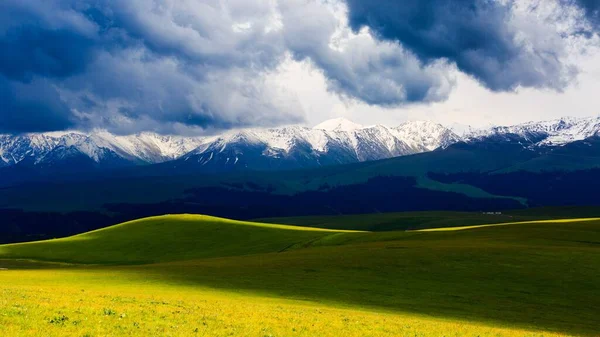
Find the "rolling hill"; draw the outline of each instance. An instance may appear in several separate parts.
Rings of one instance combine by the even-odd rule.
[[[146,218],[62,239],[0,246],[0,257],[9,258],[19,258],[74,263],[109,264],[129,263],[136,264],[161,262],[276,252],[293,249],[344,231],[244,222],[199,215],[175,215]]]
[[[600,215],[600,208],[576,208],[559,214],[558,209],[548,210],[541,209],[537,210],[513,211],[485,214],[478,212],[462,212],[440,211],[414,212],[386,213],[331,216],[313,216],[270,218],[255,219],[258,222],[269,223],[343,230],[361,230],[374,232],[416,230],[435,228],[442,228],[459,226],[478,225],[513,222],[521,222],[539,220],[561,219],[584,215],[592,217]]]
[[[371,334],[390,336],[398,333],[441,336],[451,330],[461,335],[528,336],[580,335],[592,336],[597,334],[598,297],[588,295],[598,291],[600,268],[600,219],[575,219],[556,221],[539,221],[447,231],[345,232],[239,222],[200,216],[165,216],[140,220],[61,240],[0,246],[0,267],[9,269],[0,272],[0,291],[11,304],[0,306],[0,323],[17,337],[34,324],[44,324],[48,336],[85,333],[123,335],[156,331],[171,333],[170,326],[176,325],[180,336],[193,336],[198,328],[212,335],[228,334],[233,327],[239,335],[252,335],[264,329],[269,334],[330,335],[334,332],[352,336]],[[28,262],[21,259],[86,263],[82,265],[43,264]],[[40,297],[49,299],[60,306],[35,305]],[[386,323],[370,318],[371,312],[384,316]],[[27,310],[27,319],[20,319],[22,310]]]

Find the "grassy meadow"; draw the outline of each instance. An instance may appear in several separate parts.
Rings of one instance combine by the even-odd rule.
[[[415,230],[433,228],[476,225],[539,220],[551,218],[545,215],[527,214],[485,214],[474,212],[430,211],[422,212],[407,212],[330,216],[307,216],[257,219],[256,221],[270,223],[309,227],[314,227],[332,229],[358,230],[379,232],[384,231]]]
[[[436,231],[358,231],[250,223],[194,215],[174,215],[143,219],[64,239],[0,246],[0,335],[6,336],[597,336],[600,332],[597,318],[600,314],[600,225],[599,219],[543,221]],[[361,222],[361,226],[346,226],[367,230],[368,226]]]
[[[584,218],[597,217],[600,213],[600,207],[570,206],[562,207],[544,207],[505,211],[498,214],[486,214],[479,212],[432,211],[386,213],[328,216],[310,216],[267,218],[255,219],[259,222],[331,229],[359,230],[376,232],[383,231],[414,230],[434,228],[470,226],[478,225],[521,222],[540,220]]]

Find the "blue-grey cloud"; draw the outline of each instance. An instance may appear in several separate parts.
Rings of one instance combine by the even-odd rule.
[[[270,77],[288,57],[312,63],[325,77],[330,91],[344,97],[380,106],[396,106],[409,103],[442,101],[447,98],[454,84],[454,68],[470,74],[493,90],[511,90],[518,86],[562,89],[572,77],[573,69],[563,61],[564,48],[556,41],[536,33],[531,39],[513,19],[510,2],[506,6],[491,0],[372,1],[347,0],[349,24],[334,11],[335,1],[300,0],[270,1],[257,0],[197,1],[158,0],[2,0],[0,6],[0,132],[22,132],[81,128],[106,128],[114,132],[127,133],[151,129],[167,133],[188,128],[219,129],[253,126],[269,126],[302,121],[305,116],[295,96],[277,85]],[[588,0],[577,0],[592,20],[597,14],[597,2]],[[362,27],[369,27],[369,32],[360,31]]]
[[[433,102],[446,100],[455,81],[449,72],[450,68],[444,63],[425,65],[412,54],[397,44],[377,41],[369,34],[352,35],[349,31],[339,31],[339,24],[331,12],[326,11],[318,2],[308,2],[301,0],[289,0],[280,6],[285,25],[283,30],[286,46],[298,60],[309,60],[323,71],[331,90],[345,97],[362,101],[372,105],[391,106],[417,102]],[[341,34],[342,46],[332,48],[330,44],[335,34]]]
[[[600,0],[570,0],[574,3],[580,7],[583,11],[592,26],[596,30],[600,29]]]
[[[169,0],[93,1],[69,0],[5,0],[0,5],[0,73],[2,77],[1,95],[8,101],[0,109],[1,132],[37,131],[52,130],[68,127],[85,128],[101,127],[124,133],[149,129],[168,131],[177,125],[212,129],[300,122],[304,117],[297,101],[285,92],[266,85],[264,76],[285,58],[285,51],[279,34],[264,29],[272,6],[261,2],[246,4],[242,1],[230,1],[231,9],[213,1],[183,2]],[[27,97],[20,97],[18,88],[29,87]],[[243,30],[235,31],[236,23],[241,23]]]
[[[366,26],[376,33],[379,37],[386,40],[397,41],[414,53],[424,62],[446,59],[455,63],[460,70],[475,77],[490,89],[500,91],[512,90],[519,86],[528,87],[548,87],[561,90],[567,84],[573,71],[561,61],[561,49],[548,48],[544,41],[538,45],[536,40],[523,40],[521,32],[513,20],[512,3],[492,0],[411,0],[401,1],[379,0],[364,1],[360,0],[348,0],[350,25],[356,30]]]
[[[33,26],[20,26],[7,31],[0,43],[0,72],[10,78],[22,81],[30,79],[37,75],[47,77],[65,77],[83,71],[90,60],[92,42],[81,36],[72,32],[65,30],[56,31]]]
[[[0,113],[0,132],[5,133],[36,132],[62,130],[67,129],[74,126],[69,107],[61,100],[55,88],[45,79],[37,80],[27,83],[12,82],[0,75],[0,101],[2,105]]]

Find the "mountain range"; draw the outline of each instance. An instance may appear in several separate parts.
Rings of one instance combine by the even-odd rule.
[[[312,128],[294,126],[268,130],[256,129],[233,131],[209,137],[173,137],[150,134],[118,136],[103,132],[2,136],[1,149],[5,167],[0,168],[0,223],[5,224],[3,230],[16,238],[43,233],[50,236],[77,232],[84,225],[89,229],[151,215],[183,213],[202,213],[244,219],[285,216],[350,214],[431,210],[498,211],[528,207],[600,205],[600,116],[580,119],[562,118],[557,120],[478,130],[463,126],[447,128],[432,122],[409,122],[396,127],[364,127],[346,120],[331,120]]]
[[[98,130],[87,133],[79,132],[46,133],[13,135],[0,135],[0,166],[16,166],[21,168],[49,170],[98,169],[166,163],[169,167],[182,168],[204,172],[217,172],[250,169],[255,170],[271,170],[304,168],[369,161],[409,155],[442,149],[459,142],[502,141],[517,141],[525,147],[554,147],[600,135],[600,116],[584,118],[564,118],[548,121],[532,122],[511,126],[498,126],[482,129],[460,126],[446,127],[440,124],[428,121],[410,121],[395,127],[389,127],[381,125],[363,126],[341,118],[326,121],[312,128],[297,126],[267,129],[249,129],[229,131],[222,134],[202,137],[166,136],[148,132],[131,135],[115,135],[103,130]]]
[[[232,131],[219,135],[204,137],[165,136],[152,133],[144,133],[124,136],[114,135],[102,130],[88,133],[75,132],[0,136],[0,157],[4,167],[18,164],[39,167],[50,167],[73,161],[97,167],[119,167],[129,165],[154,164],[174,161],[176,166],[196,166],[200,169],[216,171],[231,170],[239,168],[264,169],[297,168],[350,163],[388,158],[429,151],[445,147],[460,140],[452,131],[436,123],[422,121],[405,123],[397,127],[389,128],[381,125],[364,127],[343,119],[334,119],[311,128],[296,126],[268,129],[249,129]]]

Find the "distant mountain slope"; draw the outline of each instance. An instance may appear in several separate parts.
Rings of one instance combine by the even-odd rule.
[[[0,157],[2,161],[9,165],[15,164],[29,157],[38,158],[46,154],[58,145],[59,141],[58,137],[44,134],[33,134],[29,135],[20,135],[14,136],[4,135],[0,135]]]
[[[396,137],[405,141],[410,147],[414,153],[429,152],[441,148],[446,148],[455,143],[462,141],[463,139],[449,129],[439,124],[428,121],[417,121],[404,123],[397,127],[392,129]]]
[[[508,138],[514,139],[519,138],[525,141],[524,144],[543,146],[558,146],[600,135],[600,116],[592,116],[594,117],[578,118],[566,117],[554,120],[537,122],[531,122],[510,126],[498,126],[469,132],[464,135],[465,140],[473,142],[492,137],[497,139]]]
[[[185,155],[173,164],[179,167],[196,165],[197,169],[215,172],[245,169],[262,170],[272,170],[316,167],[337,164],[344,164],[383,159],[428,151],[458,140],[458,138],[451,135],[449,131],[428,137],[417,135],[409,135],[404,129],[392,129],[382,126],[359,128],[352,127],[350,131],[342,131],[337,125],[333,130],[313,129],[295,126],[278,129],[236,131],[209,140],[204,145]],[[439,124],[437,128],[444,129]]]
[[[15,184],[10,188],[0,189],[0,206],[7,208],[28,208],[48,210],[59,208],[85,210],[102,208],[105,204],[154,203],[173,200],[180,204],[194,189],[217,189],[206,191],[208,199],[203,199],[206,203],[230,201],[230,206],[234,204],[233,197],[225,191],[252,192],[247,198],[240,195],[239,204],[252,204],[253,193],[263,193],[287,196],[313,191],[327,192],[336,188],[350,185],[373,184],[372,179],[379,177],[410,177],[410,183],[396,182],[403,200],[411,196],[403,193],[416,193],[413,188],[460,194],[472,198],[501,199],[508,197],[516,205],[526,205],[527,199],[521,195],[495,193],[467,182],[433,179],[432,174],[457,174],[464,173],[487,174],[500,174],[524,167],[535,173],[541,170],[533,164],[546,158],[552,158],[555,162],[554,166],[572,172],[600,167],[600,161],[591,155],[582,154],[584,149],[589,154],[600,150],[600,143],[594,138],[559,148],[535,147],[524,147],[518,141],[510,142],[485,141],[454,144],[445,149],[424,153],[376,161],[285,171],[239,171],[231,170],[228,174],[208,171],[198,172],[194,163],[191,169],[173,166],[174,162],[185,166],[186,161],[170,162],[131,169],[113,170],[109,174],[69,183],[73,175],[66,178],[54,179],[48,184],[30,185],[26,187]],[[444,206],[429,200],[418,200],[417,194],[413,194],[416,209],[410,204],[389,206],[389,211],[398,210],[435,209]],[[365,212],[380,209],[383,204],[378,201],[378,206],[364,200],[366,193],[355,197],[366,207]],[[590,158],[585,164],[573,166],[570,150],[576,158]],[[228,146],[221,154],[231,150],[230,159],[239,148]],[[213,158],[205,166],[221,164]],[[60,186],[60,197],[53,196],[56,187]],[[222,194],[224,199],[217,202],[215,197]],[[259,143],[256,152],[264,150]],[[219,152],[223,148],[216,146],[214,151]],[[456,210],[467,206],[456,205]],[[389,182],[386,188],[395,188]],[[395,195],[395,204],[400,199]],[[240,163],[246,159],[238,157]],[[441,198],[449,206],[449,201]],[[505,201],[498,200],[499,205]],[[190,157],[189,161],[198,158]]]
[[[201,144],[200,138],[193,138],[169,136],[163,136],[151,133],[144,133],[126,136],[113,135],[105,131],[95,131],[88,134],[77,132],[40,134],[6,135],[0,135],[0,158],[9,165],[14,165],[28,158],[36,163],[46,163],[57,160],[69,155],[67,153],[84,155],[100,164],[104,159],[105,155],[116,156],[133,163],[157,163],[175,159],[192,150]],[[51,152],[56,151],[66,153],[62,156]]]
[[[541,146],[537,149],[540,155],[523,162],[517,164],[494,172],[493,173],[497,174],[520,171],[540,172],[545,171],[567,171],[584,170],[597,167],[600,167],[600,136],[593,136],[582,140],[565,144],[561,146]]]
[[[122,220],[151,215],[181,213],[204,213],[242,219],[265,217],[330,214],[344,214],[431,210],[489,211],[551,205],[600,205],[598,194],[600,175],[600,137],[595,137],[558,147],[536,146],[524,146],[518,136],[517,139],[501,141],[490,139],[474,142],[460,142],[435,151],[383,160],[282,171],[232,171],[225,173],[196,170],[196,163],[189,170],[172,166],[175,161],[133,168],[107,170],[105,174],[96,176],[71,174],[50,177],[44,182],[8,185],[0,189],[0,222],[9,223],[15,219],[14,211],[19,209],[42,212],[94,212],[100,215],[113,214]],[[224,155],[234,156],[239,148],[219,143],[213,150]],[[220,163],[213,158],[204,165],[220,168]],[[255,152],[262,152],[264,144],[259,142]],[[239,157],[238,162],[243,163],[245,159]]]
[[[161,176],[204,173],[218,173],[248,171],[271,171],[305,169],[398,158],[398,162],[373,162],[373,172],[420,177],[420,184],[428,185],[424,172],[437,171],[444,173],[463,170],[478,170],[499,171],[549,169],[569,169],[594,167],[596,160],[593,156],[583,154],[590,145],[570,145],[600,136],[600,117],[570,118],[477,130],[462,128],[465,136],[461,137],[449,129],[433,122],[423,121],[406,122],[394,128],[378,125],[365,127],[344,119],[329,120],[313,128],[297,126],[268,129],[235,130],[208,137],[186,137],[164,136],[151,133],[123,136],[113,135],[104,131],[95,131],[88,134],[75,132],[8,136],[0,136],[0,186],[14,185],[29,181],[49,180],[88,174],[110,177],[112,169],[129,167],[126,174],[122,172],[117,176]],[[327,180],[344,182],[368,179],[371,175],[358,172],[328,176]],[[430,156],[407,155],[440,152]],[[570,162],[563,159],[570,155],[575,157]],[[371,171],[369,164],[360,170]],[[577,151],[574,146],[584,146]],[[579,154],[568,154],[575,151]]]
[[[396,128],[381,126],[364,127],[344,119],[335,119],[323,123],[314,128],[296,126],[268,129],[257,129],[237,130],[210,137],[194,137],[164,136],[148,133],[124,136],[114,135],[104,131],[94,131],[88,134],[78,132],[0,136],[0,166],[9,166],[21,163],[40,168],[61,166],[60,161],[69,161],[73,165],[72,158],[86,157],[93,161],[95,169],[161,163],[174,161],[170,166],[205,172],[219,172],[251,169],[258,170],[274,170],[302,168],[351,163],[388,158],[429,151],[458,142],[460,138],[441,125],[430,122],[407,122]]]
[[[310,128],[295,126],[273,129],[254,129],[229,132],[223,135],[205,139],[202,145],[171,164],[175,167],[195,168],[199,171],[217,172],[245,170],[273,170],[307,168],[339,164],[346,164],[390,158],[424,152],[446,147],[461,140],[454,133],[440,125],[430,122],[408,122],[396,128],[389,128],[381,125],[364,127],[344,119],[335,119]]]
[[[16,257],[39,260],[96,264],[112,264],[125,261],[129,264],[140,264],[171,261],[277,252],[307,246],[313,242],[331,235],[340,233],[361,234],[357,232],[245,222],[199,215],[167,215],[132,221],[63,239],[5,246],[0,249],[0,258]]]

